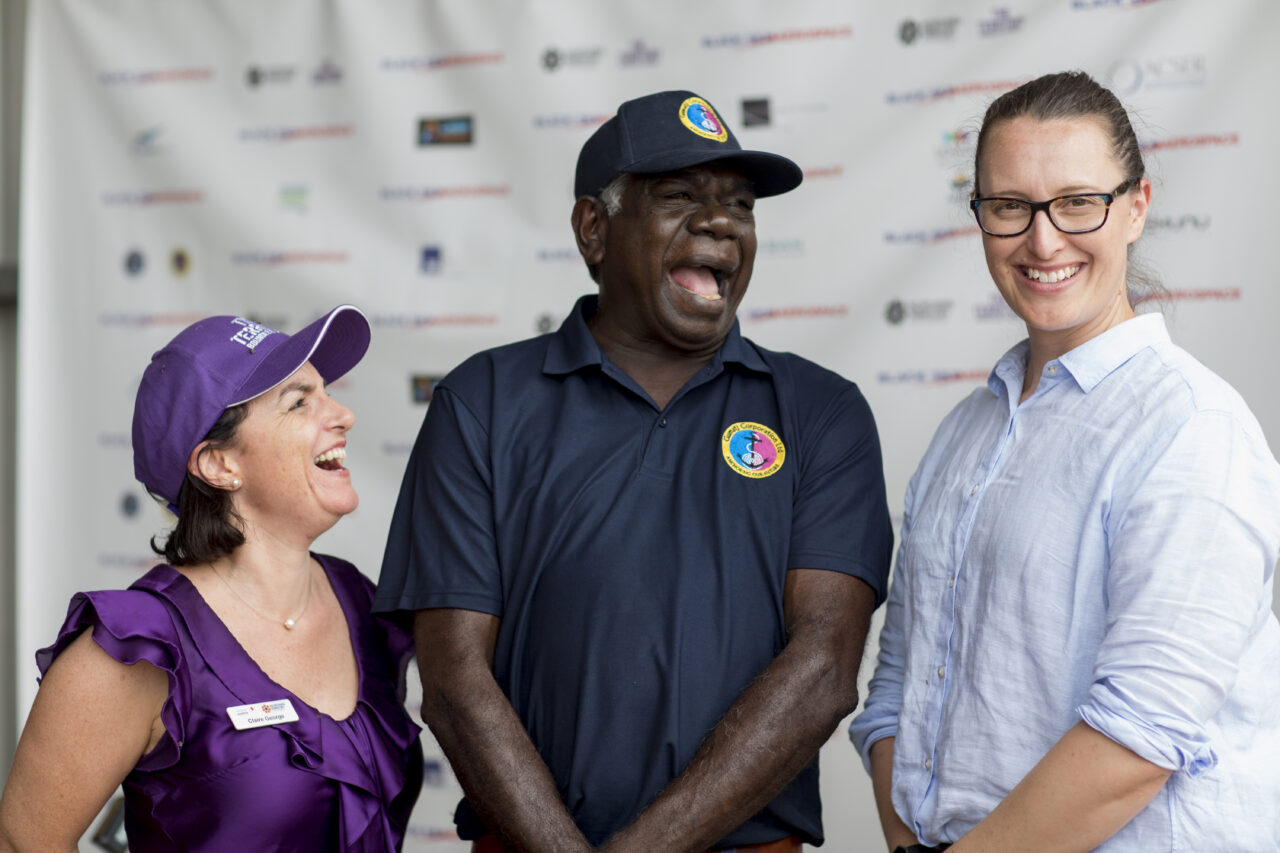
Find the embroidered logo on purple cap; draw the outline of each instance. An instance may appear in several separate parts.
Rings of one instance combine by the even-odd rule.
[[[679,117],[682,123],[691,131],[701,137],[724,143],[728,138],[728,130],[710,105],[700,97],[690,97],[681,104],[679,110]]]

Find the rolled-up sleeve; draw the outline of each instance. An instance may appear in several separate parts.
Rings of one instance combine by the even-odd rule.
[[[1134,470],[1120,476],[1106,523],[1112,555],[1106,586],[1108,603],[1106,633],[1098,652],[1086,701],[1077,709],[1085,723],[1159,767],[1193,776],[1217,764],[1211,720],[1223,705],[1237,677],[1239,662],[1260,621],[1270,618],[1270,600],[1264,593],[1274,568],[1272,560],[1277,548],[1274,518],[1280,507],[1275,465],[1262,438],[1231,414],[1202,410],[1150,448]]]

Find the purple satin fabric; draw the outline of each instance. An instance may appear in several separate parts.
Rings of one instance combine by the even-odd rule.
[[[127,590],[80,593],[74,597],[56,643],[36,654],[42,676],[59,653],[86,627],[93,626],[95,640],[110,656],[128,665],[144,659],[169,674],[170,694],[161,714],[167,732],[124,781],[127,831],[131,853],[182,850],[346,851],[376,853],[400,849],[411,812],[421,788],[422,758],[418,727],[409,718],[398,695],[399,674],[412,646],[408,633],[371,616],[372,586],[353,566],[335,558],[315,555],[325,570],[348,621],[360,679],[357,707],[346,720],[333,720],[272,681],[245,652],[187,579],[167,565],[157,566]],[[226,708],[288,698],[300,720],[237,732],[232,726]]]

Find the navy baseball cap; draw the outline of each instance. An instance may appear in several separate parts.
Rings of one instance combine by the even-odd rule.
[[[187,473],[188,458],[226,409],[249,401],[276,387],[309,361],[327,383],[336,380],[357,364],[368,349],[371,335],[366,315],[352,305],[339,305],[292,336],[239,316],[214,316],[192,323],[153,356],[143,375],[135,401],[132,430],[135,476],[149,491],[165,499],[176,514],[179,491]]]
[[[575,197],[598,195],[605,186],[620,174],[656,174],[712,163],[732,169],[750,180],[757,198],[789,192],[801,183],[804,174],[793,161],[779,155],[764,152],[744,150],[709,102],[689,91],[678,90],[651,94],[625,102],[618,109],[616,115],[600,126],[584,144],[578,157],[575,180]]]

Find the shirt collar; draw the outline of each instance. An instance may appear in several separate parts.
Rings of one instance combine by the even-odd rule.
[[[552,375],[571,373],[587,367],[602,366],[607,359],[587,326],[587,321],[598,309],[598,295],[585,295],[579,298],[571,312],[551,338],[544,361],[543,372]],[[725,363],[737,363],[757,372],[771,373],[770,369],[751,342],[741,336],[738,320],[736,318],[723,344],[713,357],[712,366],[719,368]]]
[[[1076,381],[1083,392],[1088,393],[1107,376],[1143,349],[1170,341],[1163,314],[1153,313],[1134,317],[1115,326],[1056,359]],[[1030,342],[1024,339],[1008,351],[998,362],[988,378],[988,386],[997,396],[1005,388],[1021,388],[1026,368]]]

